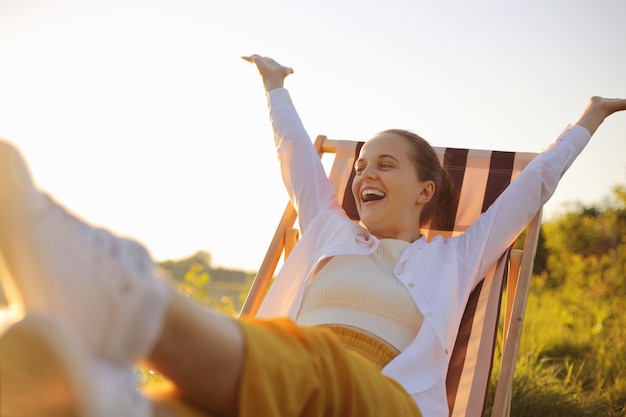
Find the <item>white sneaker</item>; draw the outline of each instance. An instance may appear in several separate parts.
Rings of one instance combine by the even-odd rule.
[[[48,316],[29,315],[6,331],[0,338],[0,416],[12,417],[148,417],[152,415],[152,404],[138,392],[133,370],[130,366],[111,365],[101,360],[95,360],[69,325],[59,318]]]
[[[10,279],[20,296],[26,313],[52,313],[62,316],[76,328],[80,337],[93,353],[101,357],[124,364],[133,363],[148,354],[160,332],[168,296],[167,283],[156,274],[153,261],[144,247],[133,241],[115,236],[106,230],[94,228],[68,212],[35,187],[23,159],[12,145],[0,140],[0,256],[4,258]]]

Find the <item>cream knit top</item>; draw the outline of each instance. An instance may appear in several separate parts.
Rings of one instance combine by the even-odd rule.
[[[352,327],[378,337],[400,351],[404,350],[416,336],[423,322],[423,316],[402,284],[393,274],[393,270],[408,242],[394,239],[381,239],[378,249],[370,255],[341,255],[331,258],[326,265],[322,267],[306,290],[296,322],[301,325],[340,325]]]

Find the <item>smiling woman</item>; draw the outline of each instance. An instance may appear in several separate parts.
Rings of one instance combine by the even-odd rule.
[[[411,144],[400,136],[392,133],[382,133],[369,140],[362,148],[356,164],[356,174],[352,187],[361,220],[371,233],[379,238],[388,238],[399,239],[411,242],[418,238],[421,215],[424,207],[431,201],[437,189],[433,181],[429,179],[424,180],[417,175],[414,162],[410,160]]]
[[[406,223],[395,227],[389,225],[381,227],[388,232],[395,229],[414,232],[431,219],[437,211],[441,212],[449,205],[455,203],[456,197],[448,171],[440,163],[438,157],[430,144],[419,136],[406,130],[392,129],[377,134],[362,147],[359,157],[355,163],[356,176],[353,183],[353,191],[365,225],[376,237],[391,237],[410,241],[416,240],[418,236],[410,235],[405,239],[401,235],[391,236],[376,235],[379,228],[366,221],[368,210],[364,209],[369,206],[371,201],[381,201],[387,198],[387,182],[391,188],[395,182],[400,186],[399,197],[392,195],[390,199],[403,198],[403,201],[398,201],[398,209],[410,209],[410,212],[403,213],[394,209],[392,213],[385,214],[379,219]],[[383,186],[380,190],[375,186],[379,181]],[[401,190],[408,190],[408,194],[404,194]]]
[[[298,212],[302,237],[281,269],[255,318],[234,319],[202,308],[167,285],[144,245],[88,224],[71,213],[35,185],[25,160],[12,143],[0,141],[0,254],[8,272],[0,278],[13,289],[27,316],[1,336],[0,343],[13,348],[1,351],[2,410],[18,410],[25,415],[68,415],[70,411],[89,416],[128,415],[140,417],[173,415],[174,410],[183,410],[177,415],[278,416],[448,416],[445,379],[459,326],[469,295],[553,192],[561,178],[607,116],[626,109],[626,100],[593,97],[576,124],[567,128],[549,148],[534,159],[480,217],[460,236],[427,240],[418,230],[427,208],[446,187],[442,168],[429,155],[432,151],[420,140],[418,150],[402,131],[386,131],[376,135],[360,149],[353,189],[362,224],[355,224],[341,208],[314,147],[283,84],[292,70],[268,58],[255,55],[243,58],[257,66],[265,86],[276,147],[287,192]],[[133,365],[142,360],[174,382],[176,392],[151,399],[135,391]],[[28,402],[24,398],[39,398],[50,377],[69,392],[67,396]],[[29,366],[41,350],[47,353],[43,371]]]

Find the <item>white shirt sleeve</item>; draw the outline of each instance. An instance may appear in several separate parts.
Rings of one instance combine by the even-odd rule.
[[[461,252],[459,261],[474,270],[474,279],[480,279],[510,245],[543,205],[553,194],[561,178],[592,137],[586,129],[576,126],[569,126],[552,145],[540,154],[528,165],[479,219],[469,227],[466,233],[459,238],[463,241],[459,246]]]
[[[334,189],[325,172],[319,156],[314,148],[310,137],[306,131],[287,90],[282,87],[271,91],[268,96],[271,121],[283,180],[291,201],[298,212],[301,233],[306,233],[306,229],[321,210],[330,209],[341,209],[335,195]]]

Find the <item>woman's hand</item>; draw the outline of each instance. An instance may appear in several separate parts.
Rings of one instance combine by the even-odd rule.
[[[282,88],[284,84],[284,79],[290,74],[294,72],[292,68],[284,66],[278,63],[273,58],[265,57],[254,54],[254,55],[241,57],[246,61],[255,64],[262,77],[265,89],[268,93],[272,90],[278,88]]]
[[[592,136],[605,118],[616,112],[626,110],[626,99],[612,99],[595,96],[590,99],[588,104],[576,125],[581,126],[587,129]]]

